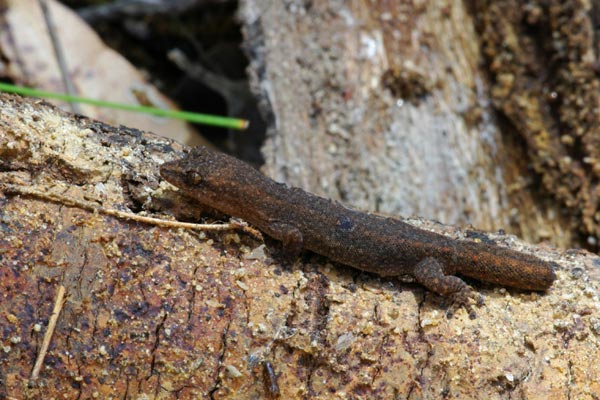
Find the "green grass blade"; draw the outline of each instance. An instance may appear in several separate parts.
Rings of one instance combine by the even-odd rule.
[[[183,111],[169,110],[152,107],[111,102],[58,93],[39,90],[0,82],[0,90],[6,92],[14,93],[29,96],[61,100],[61,101],[74,102],[134,112],[144,113],[162,117],[184,120],[195,123],[234,129],[243,130],[247,128],[249,122],[246,120],[206,114]]]

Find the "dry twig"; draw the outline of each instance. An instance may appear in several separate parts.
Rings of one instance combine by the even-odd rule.
[[[54,51],[61,74],[64,86],[67,94],[74,96],[77,94],[66,63],[66,58],[56,31],[54,22],[48,5],[47,0],[37,0],[42,10],[47,28],[53,47]],[[82,110],[78,103],[73,102],[69,102],[69,104],[73,113],[82,114]]]
[[[46,354],[61,311],[64,304],[65,287],[61,284],[58,289],[52,313],[49,320],[48,327],[44,336],[41,348],[36,359],[36,361],[31,374],[30,381],[34,381],[37,380],[42,365]]]
[[[31,196],[45,200],[62,204],[66,206],[78,208],[93,212],[116,217],[122,219],[145,223],[153,225],[171,228],[180,228],[203,231],[215,231],[240,230],[258,238],[262,237],[259,231],[249,226],[242,221],[231,219],[229,223],[225,224],[201,224],[181,222],[143,216],[140,215],[102,207],[92,203],[78,200],[55,194],[41,192],[30,188],[2,183],[0,189],[10,193],[14,193],[22,195]]]

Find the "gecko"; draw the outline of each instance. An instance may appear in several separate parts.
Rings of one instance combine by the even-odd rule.
[[[274,181],[246,163],[228,155],[200,146],[193,149],[181,159],[163,163],[160,168],[161,176],[184,194],[203,204],[230,216],[243,219],[274,239],[282,242],[284,253],[296,258],[304,248],[339,263],[384,277],[409,276],[428,289],[442,296],[462,296],[467,294],[470,288],[458,275],[497,285],[533,291],[543,291],[549,288],[556,278],[557,263],[545,261],[535,256],[493,244],[455,239],[416,227],[398,219],[352,209],[336,201],[320,197],[304,190]]]

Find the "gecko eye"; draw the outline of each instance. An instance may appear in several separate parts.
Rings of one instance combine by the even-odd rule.
[[[197,185],[202,182],[202,176],[198,173],[195,171],[188,171],[186,175],[186,179],[188,184],[195,185]]]

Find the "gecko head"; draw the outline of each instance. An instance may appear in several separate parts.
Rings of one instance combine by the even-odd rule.
[[[177,160],[166,162],[160,167],[160,173],[163,178],[184,192],[194,197],[202,196],[205,200],[212,197],[220,198],[225,188],[229,186],[235,175],[236,168],[232,167],[232,158],[221,153],[213,151],[203,146],[199,146],[191,150],[182,158]]]
[[[187,184],[190,185],[196,186],[200,184],[203,180],[203,178],[201,174],[197,171],[192,169],[192,170],[185,171],[185,173],[184,178]]]

